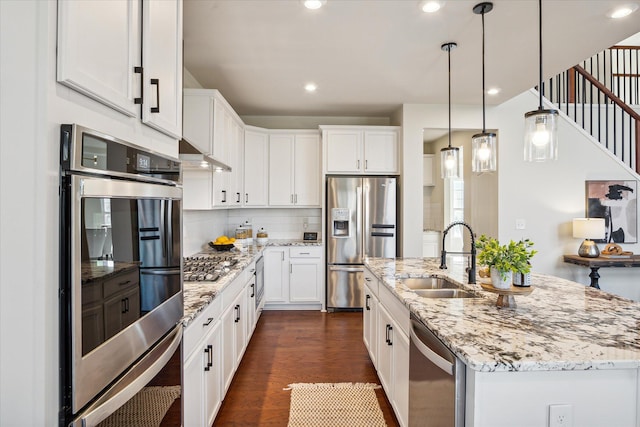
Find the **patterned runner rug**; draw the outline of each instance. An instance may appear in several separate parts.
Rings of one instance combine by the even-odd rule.
[[[364,383],[296,383],[288,386],[285,390],[291,390],[291,397],[289,421],[288,427],[321,427],[336,426],[363,427],[386,427],[383,414],[376,397],[375,389],[380,388],[378,384]]]
[[[145,387],[99,425],[99,427],[158,427],[171,405],[181,394],[181,386],[153,386]]]

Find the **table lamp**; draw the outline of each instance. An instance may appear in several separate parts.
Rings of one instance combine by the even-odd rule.
[[[585,239],[579,248],[578,253],[581,257],[595,258],[599,256],[600,252],[596,244],[592,239],[601,239],[605,238],[605,220],[602,218],[575,218],[573,221],[573,238],[583,238]]]

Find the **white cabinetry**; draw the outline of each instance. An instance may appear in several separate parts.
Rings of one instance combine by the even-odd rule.
[[[269,206],[289,206],[320,207],[320,159],[321,155],[319,134],[315,131],[301,132],[303,131],[289,132],[278,131],[277,133],[271,133],[269,137]]]
[[[364,338],[370,352],[374,346],[377,346],[377,353],[372,360],[376,368],[383,387],[401,426],[408,426],[409,370],[409,332],[410,322],[408,309],[382,284],[377,285],[377,279],[369,270],[365,268],[365,304],[367,295],[372,295],[369,299],[369,304],[376,304],[375,297],[375,290],[377,286],[377,321],[373,319],[371,314],[365,308],[364,321]],[[375,333],[369,329],[375,325]],[[372,279],[367,281],[366,277]]]
[[[365,306],[363,312],[363,336],[364,342],[374,366],[377,366],[378,343],[377,330],[378,332],[378,316],[379,304],[377,295],[378,291],[378,280],[365,268],[364,275],[364,280]]]
[[[377,174],[398,173],[398,151],[399,127],[387,126],[383,127],[375,126],[353,127],[335,126],[321,126],[325,153],[326,173],[348,173]]]
[[[288,300],[289,278],[289,252],[288,247],[282,247],[275,246],[271,247],[267,247],[264,252],[264,282],[265,309],[272,303],[286,303]]]
[[[318,246],[282,247],[275,246],[266,248],[264,253],[265,309],[276,309],[291,310],[296,309],[307,310],[320,309],[322,305],[323,293],[323,279],[322,248]]]
[[[243,154],[244,126],[240,118],[217,90],[199,89],[184,89],[184,138],[205,154],[209,155],[232,167],[232,172],[215,172],[208,170],[193,170],[183,175],[183,187],[188,194],[185,198],[184,209],[205,209],[208,202],[210,207],[238,207],[242,205],[243,166],[242,162]],[[206,178],[211,180],[211,185],[204,186]]]
[[[213,421],[222,401],[221,378],[222,374],[220,332],[220,300],[214,300],[197,318],[192,321],[184,331],[183,348],[183,386],[184,426],[212,425]]]
[[[268,200],[268,164],[269,142],[268,132],[264,129],[247,127],[245,130],[244,143],[244,206],[267,206]]]
[[[321,303],[321,281],[322,277],[321,252],[321,247],[316,247],[308,246],[306,247],[291,247],[289,256],[290,264],[289,297],[289,302],[294,303]]]
[[[182,130],[182,0],[144,0],[98,2],[58,1],[57,77],[58,81],[128,116],[134,117],[141,114],[142,122],[172,137],[180,138]],[[143,106],[140,114],[136,103]]]
[[[435,186],[434,163],[434,154],[423,154],[423,186]]]

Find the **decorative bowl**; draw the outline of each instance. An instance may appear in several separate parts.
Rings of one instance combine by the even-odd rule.
[[[216,244],[212,242],[209,242],[208,244],[209,246],[217,251],[227,251],[231,250],[234,246],[234,244],[233,243],[225,244]]]

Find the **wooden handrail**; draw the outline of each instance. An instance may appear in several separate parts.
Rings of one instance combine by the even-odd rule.
[[[629,115],[633,119],[635,120],[635,143],[636,147],[635,152],[635,172],[640,174],[640,115],[623,101],[609,89],[584,69],[583,67],[576,65],[570,70],[574,70],[587,80],[607,97],[615,104]]]
[[[626,45],[615,45],[608,48],[611,49],[630,50],[640,50],[640,46]]]
[[[574,69],[587,80],[591,83],[606,96],[610,99],[619,107],[624,111],[628,113],[631,117],[637,121],[640,121],[640,115],[623,101],[608,88],[589,73],[582,67],[578,65],[571,68]]]

